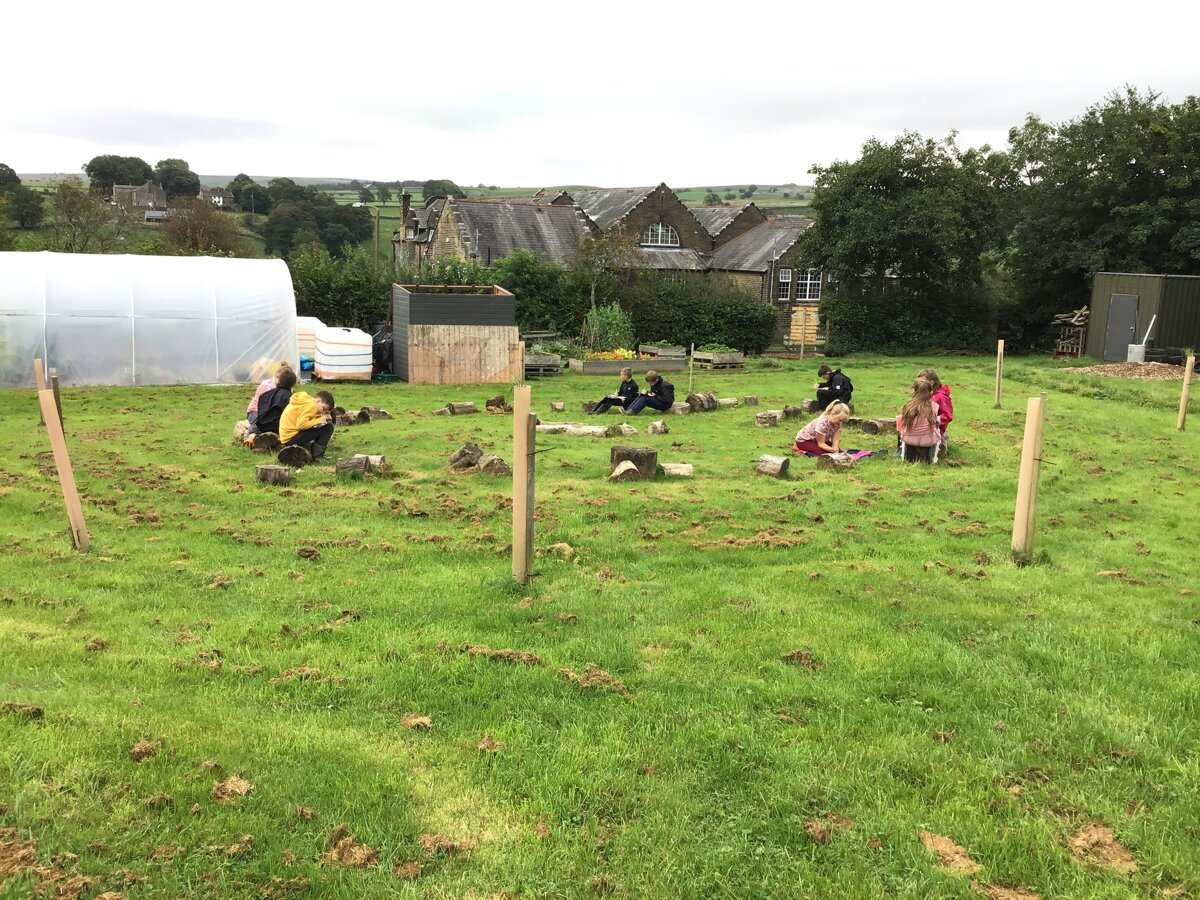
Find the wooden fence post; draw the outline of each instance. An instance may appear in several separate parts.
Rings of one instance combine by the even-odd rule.
[[[36,388],[39,393],[47,387],[45,380],[42,360],[39,358],[34,361]],[[39,405],[39,425],[46,425],[44,416],[41,412]]]
[[[1001,409],[1001,400],[1004,354],[1004,340],[998,340],[997,347],[995,386],[994,409]]]
[[[1012,550],[1018,558],[1027,559],[1032,556],[1035,536],[1037,497],[1041,463],[1047,396],[1043,394],[1037,398],[1029,398],[1027,406],[1027,413],[1021,459],[1012,540]]]
[[[802,306],[800,311],[801,319],[800,359],[803,360],[805,352],[806,344],[807,314],[807,308]]]
[[[1177,428],[1181,431],[1185,430],[1185,426],[1190,396],[1191,382],[1194,375],[1195,363],[1195,354],[1188,356],[1186,363],[1177,423]]]
[[[50,388],[53,394],[55,402],[58,417],[61,425],[66,423],[62,415],[62,408],[59,384],[59,380],[55,370],[51,368],[50,373]]]
[[[694,342],[690,344],[689,359],[689,370],[688,393],[689,395],[693,393],[694,359],[694,354],[695,346]]]
[[[56,468],[65,499],[72,537],[77,550],[86,550],[90,543],[68,453],[61,423],[57,416],[53,391],[43,389],[38,392],[39,402],[43,418],[46,423]]]
[[[531,386],[522,383],[514,388],[513,443],[513,516],[512,571],[515,580],[522,583],[528,582],[533,560],[534,534],[534,478],[536,427],[536,416],[531,413]]]

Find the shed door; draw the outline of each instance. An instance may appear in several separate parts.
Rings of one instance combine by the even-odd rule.
[[[1136,327],[1138,303],[1138,296],[1129,294],[1112,294],[1108,314],[1104,354],[1104,361],[1126,361],[1128,345],[1136,342]]]

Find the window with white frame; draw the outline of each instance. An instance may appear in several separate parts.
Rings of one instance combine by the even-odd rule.
[[[648,246],[672,246],[676,247],[680,245],[679,233],[670,225],[665,223],[654,223],[648,227],[643,236],[642,244]]]
[[[789,268],[782,268],[778,270],[777,277],[776,299],[785,301],[790,299],[791,295],[792,279],[792,270]]]
[[[797,282],[796,300],[819,300],[821,295],[821,271],[813,269],[800,272]]]

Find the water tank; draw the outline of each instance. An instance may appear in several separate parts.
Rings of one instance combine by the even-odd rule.
[[[316,331],[314,369],[316,377],[322,380],[355,380],[370,381],[373,370],[373,342],[371,336],[359,329],[324,326]]]

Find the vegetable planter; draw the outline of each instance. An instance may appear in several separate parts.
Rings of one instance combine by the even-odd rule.
[[[622,369],[628,367],[635,373],[644,373],[651,370],[662,371],[682,371],[685,367],[685,358],[674,359],[668,358],[621,360],[583,360],[572,358],[569,362],[569,369],[573,374],[594,375],[619,375]]]
[[[745,359],[743,352],[719,352],[695,350],[692,355],[695,363],[702,368],[737,368],[744,367]]]
[[[646,357],[660,358],[682,358],[686,357],[686,349],[680,345],[669,345],[663,346],[642,344],[638,346],[638,353]]]

